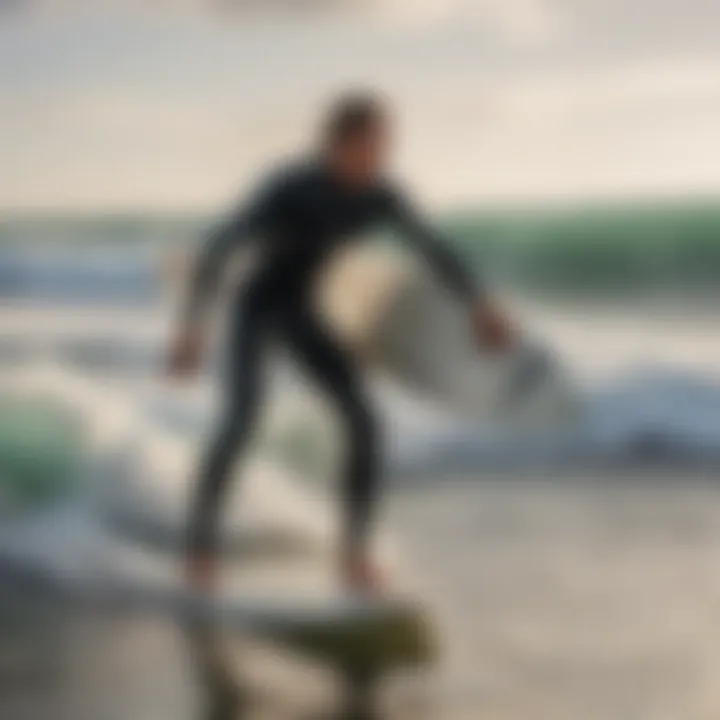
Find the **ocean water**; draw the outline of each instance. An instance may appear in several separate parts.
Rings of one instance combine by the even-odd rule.
[[[580,205],[501,209],[485,208],[448,213],[437,221],[468,259],[498,283],[545,294],[607,296],[619,293],[632,298],[642,293],[715,293],[720,273],[720,199],[684,199],[616,203],[609,202]],[[196,215],[146,215],[129,213],[98,215],[7,215],[0,218],[0,294],[19,292],[19,284],[31,281],[22,259],[28,248],[34,247],[44,256],[51,248],[84,247],[90,264],[99,246],[105,251],[133,248],[155,254],[194,246],[214,220]],[[21,249],[20,258],[11,251]],[[126,258],[117,271],[123,271]]]
[[[484,427],[412,404],[404,413],[403,426],[419,414],[427,431],[398,432],[399,463],[407,467],[432,461],[487,465],[494,468],[523,459],[528,463],[563,461],[576,464],[614,462],[718,462],[720,431],[720,396],[715,369],[715,298],[720,279],[720,205],[710,200],[679,202],[609,205],[517,211],[477,211],[444,218],[451,236],[494,284],[507,293],[523,324],[552,345],[577,383],[586,411],[572,432],[526,438]],[[64,307],[70,318],[95,307],[132,312],[149,308],[156,317],[178,275],[173,266],[209,225],[207,218],[188,216],[114,216],[7,216],[0,219],[0,299],[6,307]],[[87,371],[114,365],[113,371],[133,374],[156,363],[162,350],[157,328],[143,333],[64,333],[49,313],[38,312],[32,316],[36,344],[53,341],[68,360],[84,364]],[[16,338],[33,336],[32,327],[16,328],[5,335],[0,351],[7,358],[23,351]],[[288,442],[312,447],[312,437]]]
[[[559,294],[604,295],[619,293],[631,297],[643,293],[662,294],[672,291],[702,291],[716,286],[720,265],[720,248],[717,231],[720,226],[720,203],[712,200],[692,201],[667,200],[663,202],[589,204],[574,207],[540,208],[514,211],[458,214],[448,220],[448,226],[455,237],[501,280],[522,288]]]
[[[387,479],[389,494],[383,522],[399,540],[416,587],[436,617],[442,644],[441,664],[402,707],[378,715],[386,720],[419,716],[418,702],[428,717],[446,720],[574,719],[711,720],[720,714],[720,698],[716,692],[717,562],[720,545],[720,335],[715,304],[701,293],[678,299],[678,288],[712,289],[714,210],[691,213],[672,208],[652,211],[636,209],[610,216],[576,213],[533,221],[513,216],[494,220],[508,235],[485,233],[491,217],[477,218],[461,241],[477,247],[477,258],[499,269],[497,277],[543,291],[537,296],[507,291],[516,313],[555,349],[578,388],[584,412],[569,425],[527,433],[472,423],[400,388],[379,383],[375,389],[388,423]],[[135,472],[136,439],[154,424],[193,447],[214,418],[210,393],[179,392],[157,381],[170,314],[159,278],[172,243],[186,244],[203,221],[183,218],[160,223],[125,219],[35,219],[4,221],[0,254],[0,371],[7,382],[25,364],[50,357],[65,369],[119,393],[143,419],[134,440],[119,444],[113,470]],[[0,716],[33,720],[117,718],[332,717],[335,700],[308,692],[302,675],[271,689],[244,688],[244,677],[258,674],[254,656],[233,645],[221,660],[204,641],[186,637],[170,624],[91,612],[61,603],[16,566],[0,578]],[[322,418],[315,427],[306,400],[283,392],[290,376],[281,376],[276,389],[284,430],[258,452],[304,471],[308,487],[331,466]],[[24,526],[24,545],[50,546],[62,555],[79,523],[63,512]],[[128,488],[150,491],[124,498],[124,511],[154,508],[152,478],[138,475]],[[627,288],[654,289],[651,300],[627,301]],[[0,520],[0,552],[11,536],[6,520]],[[569,264],[562,243],[577,244],[576,259]],[[696,232],[685,246],[680,235],[693,225]],[[228,684],[242,691],[229,703]],[[651,243],[653,226],[663,242]],[[585,271],[593,282],[576,283]]]

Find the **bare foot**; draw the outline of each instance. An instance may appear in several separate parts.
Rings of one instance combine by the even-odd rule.
[[[369,595],[374,595],[381,594],[386,588],[386,582],[384,576],[377,567],[372,564],[367,558],[360,556],[355,556],[344,559],[341,569],[342,579],[346,588],[357,593]]]

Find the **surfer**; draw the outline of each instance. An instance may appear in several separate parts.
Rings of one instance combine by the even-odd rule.
[[[370,591],[380,587],[380,577],[368,554],[368,538],[378,494],[379,431],[356,362],[313,309],[312,297],[322,269],[331,254],[362,233],[382,224],[392,226],[420,253],[470,317],[469,328],[484,348],[502,348],[509,343],[509,326],[473,276],[433,229],[422,220],[402,191],[384,175],[390,147],[391,118],[383,102],[371,93],[350,93],[332,104],[322,128],[319,148],[308,157],[288,164],[270,174],[248,201],[244,202],[208,239],[194,267],[180,328],[170,350],[169,369],[174,376],[187,376],[199,368],[207,313],[220,273],[232,253],[251,244],[256,247],[257,263],[236,298],[231,321],[228,366],[224,389],[225,405],[217,433],[211,440],[202,461],[188,525],[187,572],[190,583],[211,587],[216,575],[218,512],[234,464],[247,446],[261,402],[265,342],[270,335],[280,340],[337,410],[347,443],[341,479],[344,524],[340,557],[342,578],[352,590]]]

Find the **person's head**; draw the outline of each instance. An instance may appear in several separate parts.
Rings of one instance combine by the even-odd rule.
[[[341,175],[344,180],[353,185],[362,185],[370,183],[381,173],[386,163],[389,150],[390,120],[389,111],[381,98],[371,92],[354,92],[343,95],[334,102],[328,111],[323,127],[321,142],[324,154],[334,171]]]

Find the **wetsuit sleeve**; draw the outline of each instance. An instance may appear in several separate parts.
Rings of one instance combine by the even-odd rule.
[[[280,211],[282,189],[279,183],[269,183],[258,191],[253,199],[232,214],[208,235],[198,254],[191,272],[188,290],[183,311],[183,317],[186,323],[194,325],[200,322],[217,289],[222,271],[231,255],[265,232]]]
[[[452,248],[448,240],[421,216],[412,206],[409,201],[397,192],[393,191],[388,193],[388,213],[391,224],[397,229],[404,240],[418,251],[425,261],[448,289],[464,303],[475,303],[484,296],[482,284],[466,266]]]

